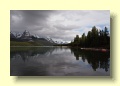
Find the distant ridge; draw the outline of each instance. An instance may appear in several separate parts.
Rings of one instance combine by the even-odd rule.
[[[16,41],[23,42],[23,41],[27,42],[25,41],[29,42],[33,42],[37,40],[40,40],[38,41],[42,40],[43,42],[43,40],[47,42],[49,42],[53,44],[67,44],[67,42],[60,41],[56,41],[51,38],[46,36],[47,37],[39,37],[39,36],[35,34],[32,34],[28,31],[26,30],[22,33],[19,32],[17,33],[10,32],[10,40],[12,41]],[[45,42],[45,44],[46,44],[46,43]]]
[[[13,34],[13,32],[10,32],[10,41],[16,42],[20,42],[18,43],[23,42],[32,42],[34,44],[35,42],[35,45],[42,45],[49,46],[57,44],[51,39],[53,38],[43,38],[42,36],[42,38],[38,36],[33,34],[32,36],[29,31],[25,30],[23,33],[19,33]]]

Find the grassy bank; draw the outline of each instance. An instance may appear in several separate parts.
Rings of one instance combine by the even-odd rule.
[[[35,42],[22,42],[10,41],[10,46],[42,46],[42,44]]]

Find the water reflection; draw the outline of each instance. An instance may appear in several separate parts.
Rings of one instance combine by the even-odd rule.
[[[11,47],[10,58],[10,75],[13,76],[68,76],[66,75],[73,76],[109,76],[110,74],[109,68],[110,64],[110,53],[102,52],[97,52],[80,50],[79,48],[58,47],[57,47]]]
[[[79,57],[81,57],[84,63],[86,59],[87,61],[92,67],[95,72],[97,68],[101,68],[105,69],[106,73],[108,70],[110,65],[109,61],[110,62],[109,56],[110,58],[110,52],[105,52],[91,51],[82,50],[78,48],[71,48],[71,53],[74,53],[75,58],[76,56],[76,60],[79,60]]]

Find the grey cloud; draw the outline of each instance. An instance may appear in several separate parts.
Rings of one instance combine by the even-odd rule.
[[[19,30],[17,31],[22,31],[26,29],[29,30],[31,30],[30,26],[31,27],[36,26],[40,26],[39,29],[42,29],[42,27],[46,26],[47,19],[52,12],[53,11],[40,11],[26,10],[18,10],[20,11],[11,10],[10,12],[11,16],[10,15],[11,19],[11,30],[15,30],[16,31],[15,29]],[[19,22],[18,23],[20,24],[16,25],[15,22],[16,20],[12,18],[14,16],[18,17],[19,20],[19,18],[23,19]],[[34,28],[33,29],[34,31]]]
[[[48,36],[54,39],[56,39],[66,41],[70,41],[74,38],[76,34],[81,35],[82,32],[79,32],[82,27],[83,30],[83,27],[88,28],[87,26],[94,25],[98,25],[107,24],[105,25],[109,26],[109,18],[110,16],[109,11],[95,11],[81,10],[83,11],[77,10],[11,10],[10,13],[10,27],[11,31],[16,32],[21,32],[21,33],[25,30],[27,30],[33,34],[40,35],[38,36],[46,37]],[[95,19],[100,21],[95,22]],[[88,30],[84,30],[82,31],[86,31]]]

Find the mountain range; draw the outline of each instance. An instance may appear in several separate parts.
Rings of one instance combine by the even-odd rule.
[[[64,44],[64,42],[53,41],[53,39],[49,37],[39,37],[38,35],[30,34],[30,32],[26,30],[22,33],[16,33],[10,32],[10,41],[14,42],[12,41],[17,42],[29,42],[36,43],[38,46],[39,44],[47,46],[59,44]]]

